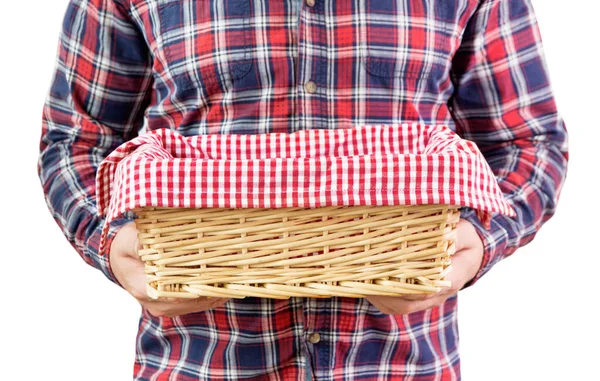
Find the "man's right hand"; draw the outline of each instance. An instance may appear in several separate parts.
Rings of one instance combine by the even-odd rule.
[[[223,305],[229,299],[201,297],[194,299],[172,298],[165,298],[157,300],[151,299],[147,296],[146,289],[146,281],[145,266],[137,254],[139,244],[137,236],[138,232],[134,222],[122,226],[117,233],[110,247],[109,260],[113,273],[123,288],[128,292],[151,314],[158,317],[163,316],[172,317],[211,309]]]

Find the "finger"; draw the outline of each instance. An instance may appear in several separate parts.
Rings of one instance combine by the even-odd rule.
[[[122,239],[118,240],[117,245],[118,251],[121,255],[134,258],[138,258],[138,248],[140,248],[140,245],[138,237],[138,231],[134,222],[130,222],[121,227],[119,233],[119,237],[122,237]]]
[[[131,241],[131,246],[127,247],[124,251],[123,255],[129,258],[134,259],[142,263],[144,263],[143,262],[139,255],[139,250],[143,248],[143,246],[139,243],[139,239],[136,237],[135,239]]]
[[[406,314],[411,311],[411,307],[417,304],[423,302],[417,302],[404,299],[400,297],[376,296],[370,296],[366,299],[377,308],[381,313],[388,314]]]
[[[453,293],[449,290],[442,293],[436,294],[432,297],[425,300],[417,301],[410,300],[400,297],[376,296],[372,296],[367,298],[379,311],[385,314],[408,314],[425,310],[444,303]]]
[[[186,304],[187,305],[172,304],[165,306],[156,309],[156,312],[153,312],[154,309],[150,309],[151,313],[156,316],[161,316],[174,317],[179,316],[206,311],[212,310],[221,306],[208,303],[203,305],[199,304],[192,304],[194,305]]]
[[[378,299],[370,300],[381,313],[391,315],[402,314],[402,315],[410,313],[416,311],[417,305],[424,302],[417,302],[400,299],[394,301],[390,301],[385,299]]]
[[[153,299],[153,300],[158,301],[174,303],[182,303],[189,302],[193,301],[198,303],[206,301],[210,301],[229,300],[228,298],[220,298],[208,296],[203,296],[190,298],[184,297],[162,297],[162,296],[157,299]]]
[[[411,312],[417,312],[427,310],[441,305],[445,303],[445,301],[451,296],[448,294],[443,294],[425,301],[419,302],[414,302],[414,304],[409,306]]]
[[[119,266],[113,266],[112,269],[116,277],[120,283],[133,297],[139,301],[149,299],[146,290],[146,282],[147,282],[144,263],[137,258],[133,258],[128,256],[123,255],[121,256],[112,258],[113,261],[119,261]]]
[[[445,280],[450,282],[450,288],[444,288],[442,291],[454,293],[461,289],[469,278],[470,273],[479,269],[480,265],[479,261],[474,261],[473,258],[478,256],[472,256],[472,249],[463,249],[454,254],[452,260],[452,264],[450,270],[445,276]]]
[[[403,295],[399,298],[410,301],[421,301],[433,298],[439,293],[433,293],[431,294],[411,294]]]
[[[157,299],[148,298],[148,300],[145,304],[157,306],[158,305],[163,306],[175,304],[182,305],[191,305],[195,304],[202,305],[210,302],[215,298],[205,297],[199,297],[191,299],[189,298],[165,297],[160,297]]]
[[[146,287],[147,281],[147,277],[145,273],[145,267],[144,263],[140,261],[136,258],[125,258],[124,260],[128,261],[128,270],[129,274],[127,276],[130,283],[131,287],[130,293],[140,302],[145,301],[151,301],[152,299],[148,296]]]
[[[465,228],[465,224],[467,224],[466,220],[460,219],[457,225],[456,232],[455,246],[457,252],[465,248],[465,240],[463,239]]]
[[[172,317],[197,312],[214,309],[223,305],[229,300],[227,299],[218,299],[214,298],[210,299],[204,298],[197,298],[200,300],[182,300],[178,303],[170,303],[162,301],[152,301],[143,304],[151,314],[157,317],[164,316]]]
[[[167,297],[162,297],[157,300],[165,302],[170,303],[186,304],[190,302],[193,302],[197,304],[203,304],[208,302],[217,303],[222,302],[224,303],[230,299],[226,298],[206,297],[189,298]]]
[[[142,250],[142,246],[140,242],[139,243],[139,238],[136,234],[136,237],[132,244],[133,244],[133,247],[131,252],[135,255],[135,257],[139,258],[139,254],[138,253],[141,248]]]
[[[428,305],[426,301],[411,301],[399,299],[391,303],[386,302],[388,301],[374,300],[369,300],[381,313],[389,315],[404,315],[419,311],[425,309],[427,305]]]
[[[456,247],[457,251],[465,249],[476,248],[483,250],[483,244],[476,229],[471,222],[461,219],[457,226],[457,232]]]

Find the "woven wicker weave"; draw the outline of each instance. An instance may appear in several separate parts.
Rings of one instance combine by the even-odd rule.
[[[266,209],[217,209],[139,208],[135,210],[141,248],[138,253],[145,263],[148,280],[148,293],[152,298],[167,297],[195,298],[201,296],[240,298],[251,296],[270,298],[347,296],[384,295],[423,294],[439,292],[440,288],[449,285],[444,279],[453,253],[456,228],[459,218],[458,207],[446,205],[423,205],[419,206],[364,206]]]

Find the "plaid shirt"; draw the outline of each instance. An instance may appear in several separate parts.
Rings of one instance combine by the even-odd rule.
[[[294,1],[234,0],[72,0],[64,19],[55,74],[44,110],[39,172],[50,209],[64,233],[83,258],[116,282],[105,253],[98,251],[103,219],[97,216],[95,178],[99,162],[122,143],[146,129],[171,128],[184,135],[282,132],[416,121],[427,124],[445,124],[462,136],[476,143],[488,161],[517,217],[493,216],[490,231],[483,228],[470,209],[463,212],[481,236],[485,249],[483,264],[471,285],[498,262],[532,239],[543,223],[553,215],[567,167],[567,136],[551,92],[537,24],[530,0],[356,0],[304,0],[297,30]],[[456,298],[429,310],[403,316],[383,315],[364,299],[334,298],[328,300],[293,298],[287,301],[249,298],[232,301],[215,310],[172,318],[152,317],[145,309],[140,321],[134,376],[136,380],[296,380],[304,378],[307,363],[318,380],[455,380],[460,379]],[[125,217],[110,225],[109,242],[120,225],[129,221]]]

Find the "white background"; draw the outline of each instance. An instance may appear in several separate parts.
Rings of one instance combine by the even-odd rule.
[[[42,105],[51,80],[59,30],[68,0],[4,1],[0,15],[0,164],[1,174],[0,199],[3,203],[0,213],[1,255],[0,268],[2,300],[0,304],[0,359],[3,380],[131,380],[135,340],[140,309],[133,298],[104,278],[100,272],[86,265],[67,242],[47,210],[36,172]],[[600,110],[599,18],[600,7],[596,1],[533,0],[542,33],[551,79],[559,107],[570,133],[570,169],[558,212],[544,227],[533,242],[497,266],[474,287],[460,294],[460,325],[463,380],[470,381],[600,380],[600,320],[596,312],[599,302],[596,280],[600,267],[598,192],[600,125],[597,115]]]

